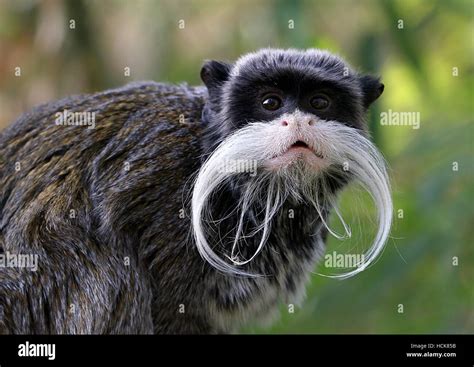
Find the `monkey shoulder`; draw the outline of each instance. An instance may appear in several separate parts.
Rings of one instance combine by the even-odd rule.
[[[107,213],[104,218],[112,219],[112,213],[124,216],[119,218],[132,217],[128,211],[134,208],[140,216],[149,210],[151,204],[182,195],[182,185],[199,166],[201,125],[200,117],[205,95],[203,88],[150,82],[140,82],[97,93],[71,97],[39,106],[21,116],[15,123],[0,135],[0,224],[5,232],[27,228],[26,223],[54,227],[68,222],[71,211],[92,214],[95,205],[101,206]],[[68,119],[71,113],[91,113],[81,120]],[[90,219],[84,218],[84,226],[89,226]],[[39,212],[30,211],[31,207],[41,208]],[[14,225],[21,220],[22,226]],[[143,205],[134,205],[141,201]]]

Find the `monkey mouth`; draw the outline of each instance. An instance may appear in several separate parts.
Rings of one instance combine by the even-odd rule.
[[[304,142],[300,140],[296,141],[293,145],[292,143],[291,147],[304,147],[309,149],[309,146]]]
[[[300,161],[306,163],[310,167],[317,170],[323,169],[327,164],[323,154],[308,143],[308,142],[301,140],[296,140],[296,141],[283,150],[278,154],[268,160],[266,166],[272,170],[277,170],[294,164]]]
[[[291,151],[294,152],[299,152],[308,153],[310,152],[320,159],[324,159],[324,156],[318,151],[309,146],[307,143],[301,140],[298,140],[290,146],[285,152],[284,154],[285,154]]]

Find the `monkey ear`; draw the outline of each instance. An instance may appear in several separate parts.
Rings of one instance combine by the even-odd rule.
[[[202,80],[210,92],[221,86],[224,82],[228,79],[232,65],[221,61],[207,60],[202,67],[200,75]]]
[[[369,75],[365,75],[360,77],[360,81],[363,94],[363,103],[365,108],[367,108],[383,93],[384,89],[384,84],[380,83],[380,78]]]

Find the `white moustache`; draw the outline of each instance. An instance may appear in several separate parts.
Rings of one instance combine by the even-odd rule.
[[[323,208],[331,206],[345,227],[346,235],[350,236],[350,231],[336,207],[336,199],[326,184],[327,177],[334,173],[346,177],[362,186],[373,198],[377,211],[378,231],[369,249],[363,256],[364,262],[353,270],[346,273],[331,276],[338,278],[347,278],[362,271],[372,264],[381,252],[389,236],[392,220],[392,204],[389,181],[385,166],[385,161],[375,146],[357,130],[338,122],[317,120],[313,115],[297,112],[285,115],[272,122],[251,123],[226,138],[208,158],[201,168],[194,184],[191,206],[192,212],[192,229],[197,248],[201,256],[210,264],[223,273],[252,276],[259,276],[242,270],[242,266],[250,262],[256,257],[267,241],[271,226],[271,222],[285,201],[290,197],[299,202],[310,204],[315,208],[323,224],[333,236],[342,237],[330,229],[323,216]],[[211,216],[209,208],[211,195],[232,178],[246,172],[241,169],[228,169],[229,162],[255,162],[259,174],[249,176],[239,202],[240,220],[236,226],[232,249],[226,260],[217,255],[208,242],[205,230],[205,221],[216,221]],[[247,210],[257,201],[265,207],[265,218],[250,234],[243,236],[242,231]],[[237,258],[239,239],[250,237],[262,232],[258,248],[252,256],[244,261]],[[299,140],[308,145],[307,151],[291,150],[293,144]],[[262,199],[262,188],[266,189],[266,198]],[[231,167],[247,167],[254,166],[240,164]],[[322,196],[325,202],[320,202]]]

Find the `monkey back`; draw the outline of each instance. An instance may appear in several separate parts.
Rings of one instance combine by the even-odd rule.
[[[184,182],[200,167],[200,118],[206,90],[199,88],[142,82],[99,93],[69,97],[59,101],[42,105],[23,115],[0,135],[0,254],[29,254],[38,258],[38,269],[34,271],[17,267],[0,267],[0,333],[76,333],[153,332],[150,304],[159,301],[150,288],[152,261],[170,264],[166,271],[173,272],[173,264],[178,257],[186,259],[186,250],[179,246],[169,247],[170,239],[184,246],[190,222],[183,215]],[[73,121],[59,121],[58,117],[71,116],[75,113],[87,113],[94,118],[93,124],[77,126]],[[182,282],[178,273],[173,279],[167,279],[168,285]],[[159,251],[168,246],[169,251]]]

